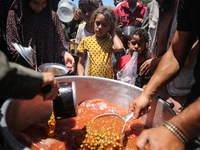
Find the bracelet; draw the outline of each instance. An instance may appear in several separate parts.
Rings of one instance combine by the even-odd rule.
[[[182,131],[175,126],[175,125],[168,121],[166,121],[163,123],[163,127],[164,126],[174,134],[184,145],[187,141],[188,143],[188,140]]]

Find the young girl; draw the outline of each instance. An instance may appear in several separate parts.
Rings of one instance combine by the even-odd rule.
[[[78,69],[78,75],[84,75],[84,69],[85,57],[88,50],[90,54],[89,61],[88,76],[95,76],[109,78],[113,79],[114,77],[111,59],[112,52],[118,52],[123,50],[123,45],[120,39],[116,34],[115,29],[116,20],[116,16],[113,10],[110,9],[102,6],[97,9],[93,14],[93,15],[91,19],[91,24],[93,25],[93,29],[95,33],[93,36],[86,37],[82,39],[78,47],[79,52],[80,52],[79,56]]]
[[[148,34],[145,29],[138,28],[138,29],[131,31],[128,42],[128,47],[129,47],[128,51],[128,55],[127,55],[120,57],[114,67],[114,72],[116,73],[122,69],[130,60],[133,54],[133,52],[137,51],[138,52],[137,69],[137,73],[135,85],[141,87],[148,82],[149,78],[149,75],[141,75],[140,72],[140,67],[145,60],[146,60],[146,56],[148,48],[148,42],[149,38]]]
[[[84,22],[80,24],[78,29],[75,41],[76,43],[80,43],[81,39],[84,39],[82,38],[94,35],[94,31],[92,31],[89,25],[90,19],[93,13],[99,6],[99,0],[79,0],[79,9],[81,10],[83,19],[84,19]]]

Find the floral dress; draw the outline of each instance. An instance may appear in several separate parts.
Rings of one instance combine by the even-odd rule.
[[[109,78],[113,79],[114,77],[112,65],[111,61],[112,51],[111,52],[112,44],[112,39],[110,38],[103,38],[105,39],[98,38],[91,36],[90,36],[82,39],[78,47],[79,52],[86,54],[88,50],[90,54],[89,59],[88,76],[95,76],[100,77]]]

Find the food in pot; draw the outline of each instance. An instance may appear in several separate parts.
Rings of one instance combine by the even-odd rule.
[[[45,117],[31,125],[20,133],[14,135],[16,139],[26,146],[34,150],[45,149],[73,150],[87,149],[91,149],[92,147],[87,148],[85,142],[89,142],[90,145],[93,145],[87,139],[92,140],[85,135],[90,136],[92,132],[88,134],[89,128],[94,128],[93,124],[91,120],[97,116],[101,114],[108,113],[113,113],[117,114],[121,116],[125,116],[129,113],[127,111],[120,107],[103,100],[97,99],[95,100],[87,100],[82,102],[78,107],[78,115],[73,118],[69,118],[61,120],[57,120],[54,135],[54,137],[49,137],[47,133],[46,134],[47,129],[45,128],[47,123],[49,119],[49,116]],[[107,140],[107,146],[104,142],[104,148],[120,149],[120,148],[130,150],[136,149],[135,143],[139,135],[144,128],[146,128],[144,124],[138,119],[136,120],[131,119],[126,123],[125,132],[125,148],[121,143],[121,135],[116,135],[113,130],[118,126],[113,122],[116,122],[112,120],[113,124],[108,123],[107,131],[106,130]],[[93,138],[96,138],[96,142],[102,141],[104,140],[97,140],[101,138],[105,140],[106,143],[106,138],[102,133],[101,129],[99,127],[99,133],[94,134]],[[97,144],[96,148],[102,147],[102,144],[95,143]],[[108,144],[115,141],[119,144]],[[147,145],[147,150],[150,148]],[[121,124],[119,127],[123,126]]]
[[[85,149],[97,149],[101,150],[106,149],[115,149],[122,150],[123,148],[123,136],[122,131],[124,124],[125,124],[123,120],[122,121],[119,117],[113,116],[103,116],[90,121],[86,126],[86,130],[85,135],[84,133],[85,138],[80,146],[80,148]]]
[[[56,122],[54,112],[52,112],[52,113],[49,120],[48,121],[46,127],[46,131],[48,136],[50,137],[54,137],[54,134],[56,126]]]

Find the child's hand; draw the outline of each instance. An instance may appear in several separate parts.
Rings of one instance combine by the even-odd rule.
[[[160,60],[161,59],[154,58],[152,58],[147,60],[141,65],[140,70],[140,74],[144,74],[147,75],[150,71],[155,70]]]
[[[71,72],[72,70],[72,73],[75,69],[75,62],[74,58],[70,53],[66,52],[65,51],[63,58],[64,56],[64,59],[66,67],[68,67]]]
[[[76,10],[76,12],[74,16],[75,21],[76,20],[79,20],[81,16],[81,10]]]
[[[114,28],[109,32],[112,37],[114,37],[114,36],[116,33],[116,29]]]

